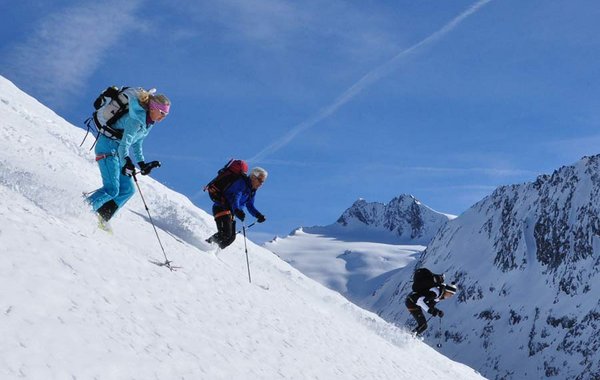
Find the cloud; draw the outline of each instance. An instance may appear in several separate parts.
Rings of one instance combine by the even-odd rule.
[[[475,13],[483,6],[492,0],[480,0],[445,25],[440,29],[416,44],[402,51],[382,65],[369,72],[344,92],[331,104],[323,108],[315,115],[292,128],[288,133],[278,140],[269,145],[249,160],[253,162],[260,162],[267,156],[282,148],[292,141],[298,134],[312,127],[333,114],[368,87],[393,71],[401,61],[402,61],[408,56],[440,39],[450,32],[469,16]]]
[[[283,0],[257,0],[253,1],[241,0],[221,0],[217,1],[204,1],[186,2],[176,10],[183,14],[183,19],[190,19],[195,25],[190,29],[191,33],[205,38],[223,38],[230,41],[241,41],[254,43],[253,47],[266,48],[285,46],[291,34],[296,30],[301,29],[303,24],[307,23],[309,14],[303,11],[299,5],[291,1]]]
[[[257,40],[263,42],[271,42],[280,40],[279,36],[284,35],[297,28],[302,24],[302,20],[306,15],[300,12],[292,3],[276,0],[249,1],[243,0],[223,0],[216,3],[219,8],[218,12],[223,16],[222,20],[246,38]]]
[[[221,0],[189,2],[178,10],[197,22],[196,27],[207,28],[205,35],[224,37],[231,41],[242,41],[245,47],[264,50],[278,49],[302,55],[322,48],[324,42],[328,48],[327,53],[338,54],[345,59],[372,60],[376,57],[397,49],[398,43],[397,37],[389,31],[391,23],[387,14],[378,13],[377,9],[359,3],[355,4],[337,0],[308,0],[299,2],[291,0]]]
[[[131,1],[93,2],[63,9],[49,15],[36,26],[31,35],[25,42],[14,47],[7,56],[6,66],[10,67],[15,79],[31,89],[39,96],[57,106],[66,96],[55,97],[56,93],[74,95],[80,91],[88,78],[101,63],[106,52],[119,41],[127,31],[135,27],[136,21],[132,15],[142,0]]]

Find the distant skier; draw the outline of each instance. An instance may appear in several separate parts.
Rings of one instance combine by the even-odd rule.
[[[410,313],[415,319],[417,323],[417,327],[413,331],[418,336],[427,329],[427,321],[423,312],[425,311],[434,316],[442,318],[444,315],[443,311],[434,306],[440,301],[451,297],[457,292],[457,287],[453,284],[448,284],[444,283],[444,274],[435,274],[426,268],[421,268],[415,271],[413,282],[413,291],[407,296],[405,304]]]
[[[210,243],[216,243],[222,249],[232,244],[236,237],[236,225],[234,216],[243,222],[245,219],[245,214],[242,208],[246,207],[250,214],[256,218],[258,223],[262,223],[266,220],[265,216],[256,209],[254,205],[255,194],[265,181],[268,175],[267,171],[260,167],[256,167],[251,170],[249,176],[241,175],[233,182],[225,188],[222,195],[222,199],[214,202],[212,211],[217,225],[218,232],[211,236],[206,241]]]
[[[107,223],[114,215],[135,193],[134,183],[131,177],[135,171],[135,167],[128,151],[132,148],[134,158],[141,170],[141,175],[147,175],[156,167],[160,167],[160,162],[156,161],[146,163],[143,153],[142,144],[155,123],[162,121],[168,114],[170,110],[170,101],[165,95],[152,93],[141,89],[126,89],[129,101],[127,112],[115,122],[113,128],[122,133],[122,137],[118,139],[112,138],[103,134],[99,135],[95,148],[96,158],[102,178],[103,186],[95,191],[86,199],[97,214],[101,228],[108,229]]]

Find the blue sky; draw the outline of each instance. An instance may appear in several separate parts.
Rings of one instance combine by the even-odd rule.
[[[257,241],[290,232],[294,227],[330,224],[358,198],[386,203],[398,194],[410,193],[437,211],[459,214],[501,185],[524,182],[599,151],[598,106],[600,95],[600,6],[594,1],[565,0],[419,1],[256,0],[188,1],[23,1],[0,5],[0,73],[77,126],[91,113],[93,98],[108,85],[155,87],[173,100],[171,115],[155,128],[144,144],[146,158],[164,163],[153,177],[182,193],[203,209],[210,210],[209,198],[200,189],[230,157],[250,159],[250,166],[261,165],[271,173],[257,197],[256,207],[267,216],[267,222],[252,230]]]

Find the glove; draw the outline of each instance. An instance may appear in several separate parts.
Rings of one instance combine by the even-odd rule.
[[[259,223],[263,223],[266,219],[264,215],[260,214],[257,217],[257,222]]]
[[[139,167],[140,167],[142,175],[146,175],[150,174],[153,168],[160,167],[161,163],[158,161],[152,161],[148,163],[143,162],[145,161],[141,161],[137,163]]]
[[[245,218],[245,214],[243,210],[239,209],[235,210],[234,214],[243,222]]]
[[[126,163],[125,164],[122,168],[121,173],[126,176],[131,177],[135,172],[135,167],[132,161],[129,157],[126,157],[125,159]]]
[[[433,307],[428,310],[428,313],[435,317],[436,316],[440,316],[438,317],[442,318],[444,314],[443,311],[434,307]]]

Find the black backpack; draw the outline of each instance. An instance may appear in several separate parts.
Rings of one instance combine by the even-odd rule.
[[[224,204],[227,202],[225,198],[224,193],[231,185],[235,181],[247,175],[248,165],[245,161],[241,160],[231,159],[225,166],[218,171],[217,176],[210,181],[203,189],[203,191],[208,191],[211,200]]]
[[[427,292],[431,288],[441,284],[444,282],[444,278],[443,274],[435,274],[426,268],[420,268],[415,271],[413,275],[413,279],[412,290],[418,293],[423,293]]]

